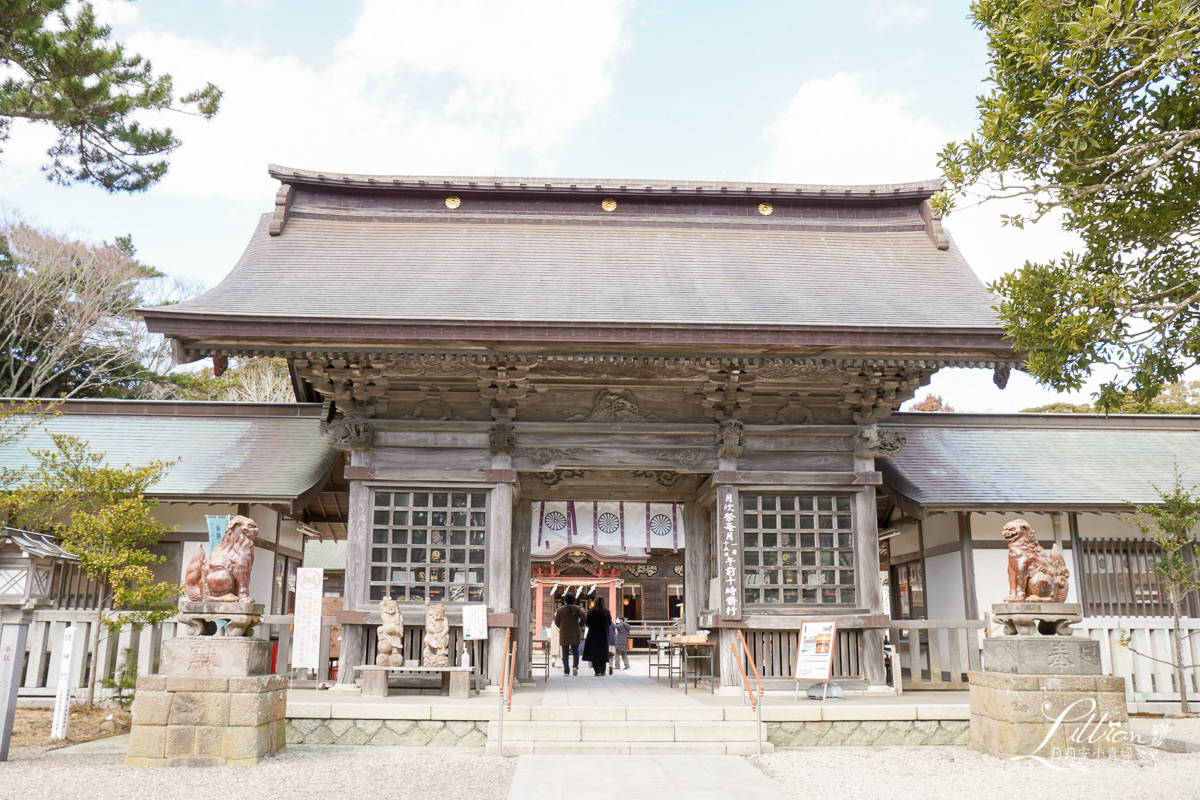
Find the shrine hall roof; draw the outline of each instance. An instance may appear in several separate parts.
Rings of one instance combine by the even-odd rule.
[[[1110,508],[1161,502],[1151,483],[1167,489],[1173,484],[1175,463],[1194,481],[1200,474],[1200,416],[1121,415],[1009,414],[902,413],[891,416],[882,427],[904,431],[908,443],[897,454],[877,462],[887,485],[906,498],[930,509],[980,510],[994,508],[1019,510],[1046,507]]]
[[[164,477],[150,487],[148,494],[164,501],[295,504],[322,485],[338,453],[319,430],[321,406],[317,404],[195,402],[110,400],[67,400],[57,407],[59,415],[38,422],[23,436],[0,447],[0,470],[34,467],[35,461],[29,450],[52,448],[51,434],[72,435],[85,441],[92,452],[103,453],[109,465],[144,465],[156,460],[179,461],[168,469]]]
[[[948,346],[1012,355],[991,306],[995,302],[927,208],[937,182],[859,187],[678,182],[360,176],[271,168],[282,184],[273,214],[263,215],[242,258],[223,282],[200,298],[142,312],[151,329],[191,343],[216,342],[500,340],[790,344],[903,344],[906,335]]]

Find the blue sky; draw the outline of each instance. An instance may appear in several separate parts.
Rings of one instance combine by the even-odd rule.
[[[139,196],[117,196],[90,187],[49,185],[39,173],[50,135],[29,126],[17,126],[0,162],[0,202],[37,223],[97,240],[131,232],[142,259],[168,272],[213,285],[235,264],[260,214],[271,209],[275,185],[266,175],[266,163],[349,172],[755,180],[787,182],[872,183],[935,178],[937,149],[971,130],[987,70],[985,40],[966,18],[968,2],[726,2],[667,0],[573,3],[550,0],[470,0],[466,2],[220,0],[106,0],[96,5],[119,39],[173,75],[181,91],[213,80],[227,93],[222,112],[210,123],[168,114],[184,142],[164,183]],[[946,223],[980,276],[989,280],[1029,259],[1051,257],[1071,243],[1051,222],[1023,232],[1001,229],[998,206],[958,210]],[[1002,394],[984,371],[943,370],[931,388],[961,410],[1011,411],[1053,399],[1019,374]]]

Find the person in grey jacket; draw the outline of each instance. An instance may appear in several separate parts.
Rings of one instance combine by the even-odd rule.
[[[611,668],[629,669],[630,667],[627,653],[629,636],[631,626],[625,617],[618,617],[610,628],[610,642],[614,648]],[[623,667],[619,666],[620,660],[624,663]]]

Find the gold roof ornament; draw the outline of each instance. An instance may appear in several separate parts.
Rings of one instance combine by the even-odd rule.
[[[459,208],[461,204],[461,199],[456,195],[450,195],[445,200],[445,204],[448,209],[453,210]]]
[[[763,201],[758,206],[758,211],[760,215],[767,216],[771,215],[773,212],[773,205],[769,202]]]
[[[603,210],[607,212],[613,211],[617,208],[617,204],[615,200],[611,198],[605,198],[601,204]]]

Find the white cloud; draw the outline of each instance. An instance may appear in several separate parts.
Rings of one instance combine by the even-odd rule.
[[[779,117],[764,132],[772,147],[757,177],[768,182],[867,184],[904,182],[938,177],[937,154],[948,141],[965,136],[966,132],[947,129],[912,108],[911,98],[874,89],[871,76],[841,74],[810,80],[801,86]],[[1052,259],[1073,246],[1075,241],[1052,218],[1021,230],[1001,225],[1001,215],[1018,211],[1018,201],[995,201],[984,204],[965,204],[944,222],[975,272],[985,283],[1022,266],[1026,260]],[[1013,411],[1054,401],[1056,394],[1037,386],[1027,375],[1015,374],[1004,392],[995,389],[988,370],[941,370],[929,390],[941,394],[948,403],[963,411]],[[1072,401],[1081,403],[1090,392],[1085,392]]]
[[[335,45],[331,61],[318,65],[301,55],[271,56],[259,48],[155,31],[134,24],[122,36],[129,49],[152,59],[156,69],[173,74],[176,86],[185,91],[211,81],[225,92],[220,113],[211,122],[181,116],[167,120],[186,144],[173,155],[171,171],[157,191],[178,197],[270,198],[271,187],[264,168],[269,163],[346,172],[493,174],[516,156],[531,158],[542,170],[552,171],[557,154],[575,130],[599,112],[611,96],[613,71],[629,43],[626,22],[632,3],[568,4],[553,1],[425,3],[367,0],[352,32]]]
[[[928,179],[938,175],[936,153],[953,136],[925,116],[913,113],[908,107],[908,97],[873,91],[868,76],[840,73],[828,78],[812,79],[801,86],[778,119],[768,127],[764,133],[773,146],[769,160],[759,172],[765,180],[828,184],[889,183]]]
[[[883,0],[877,0],[869,5],[867,15],[869,24],[875,31],[883,31],[895,28],[907,29],[915,27],[925,21],[930,15],[931,9],[927,3],[896,3]]]

